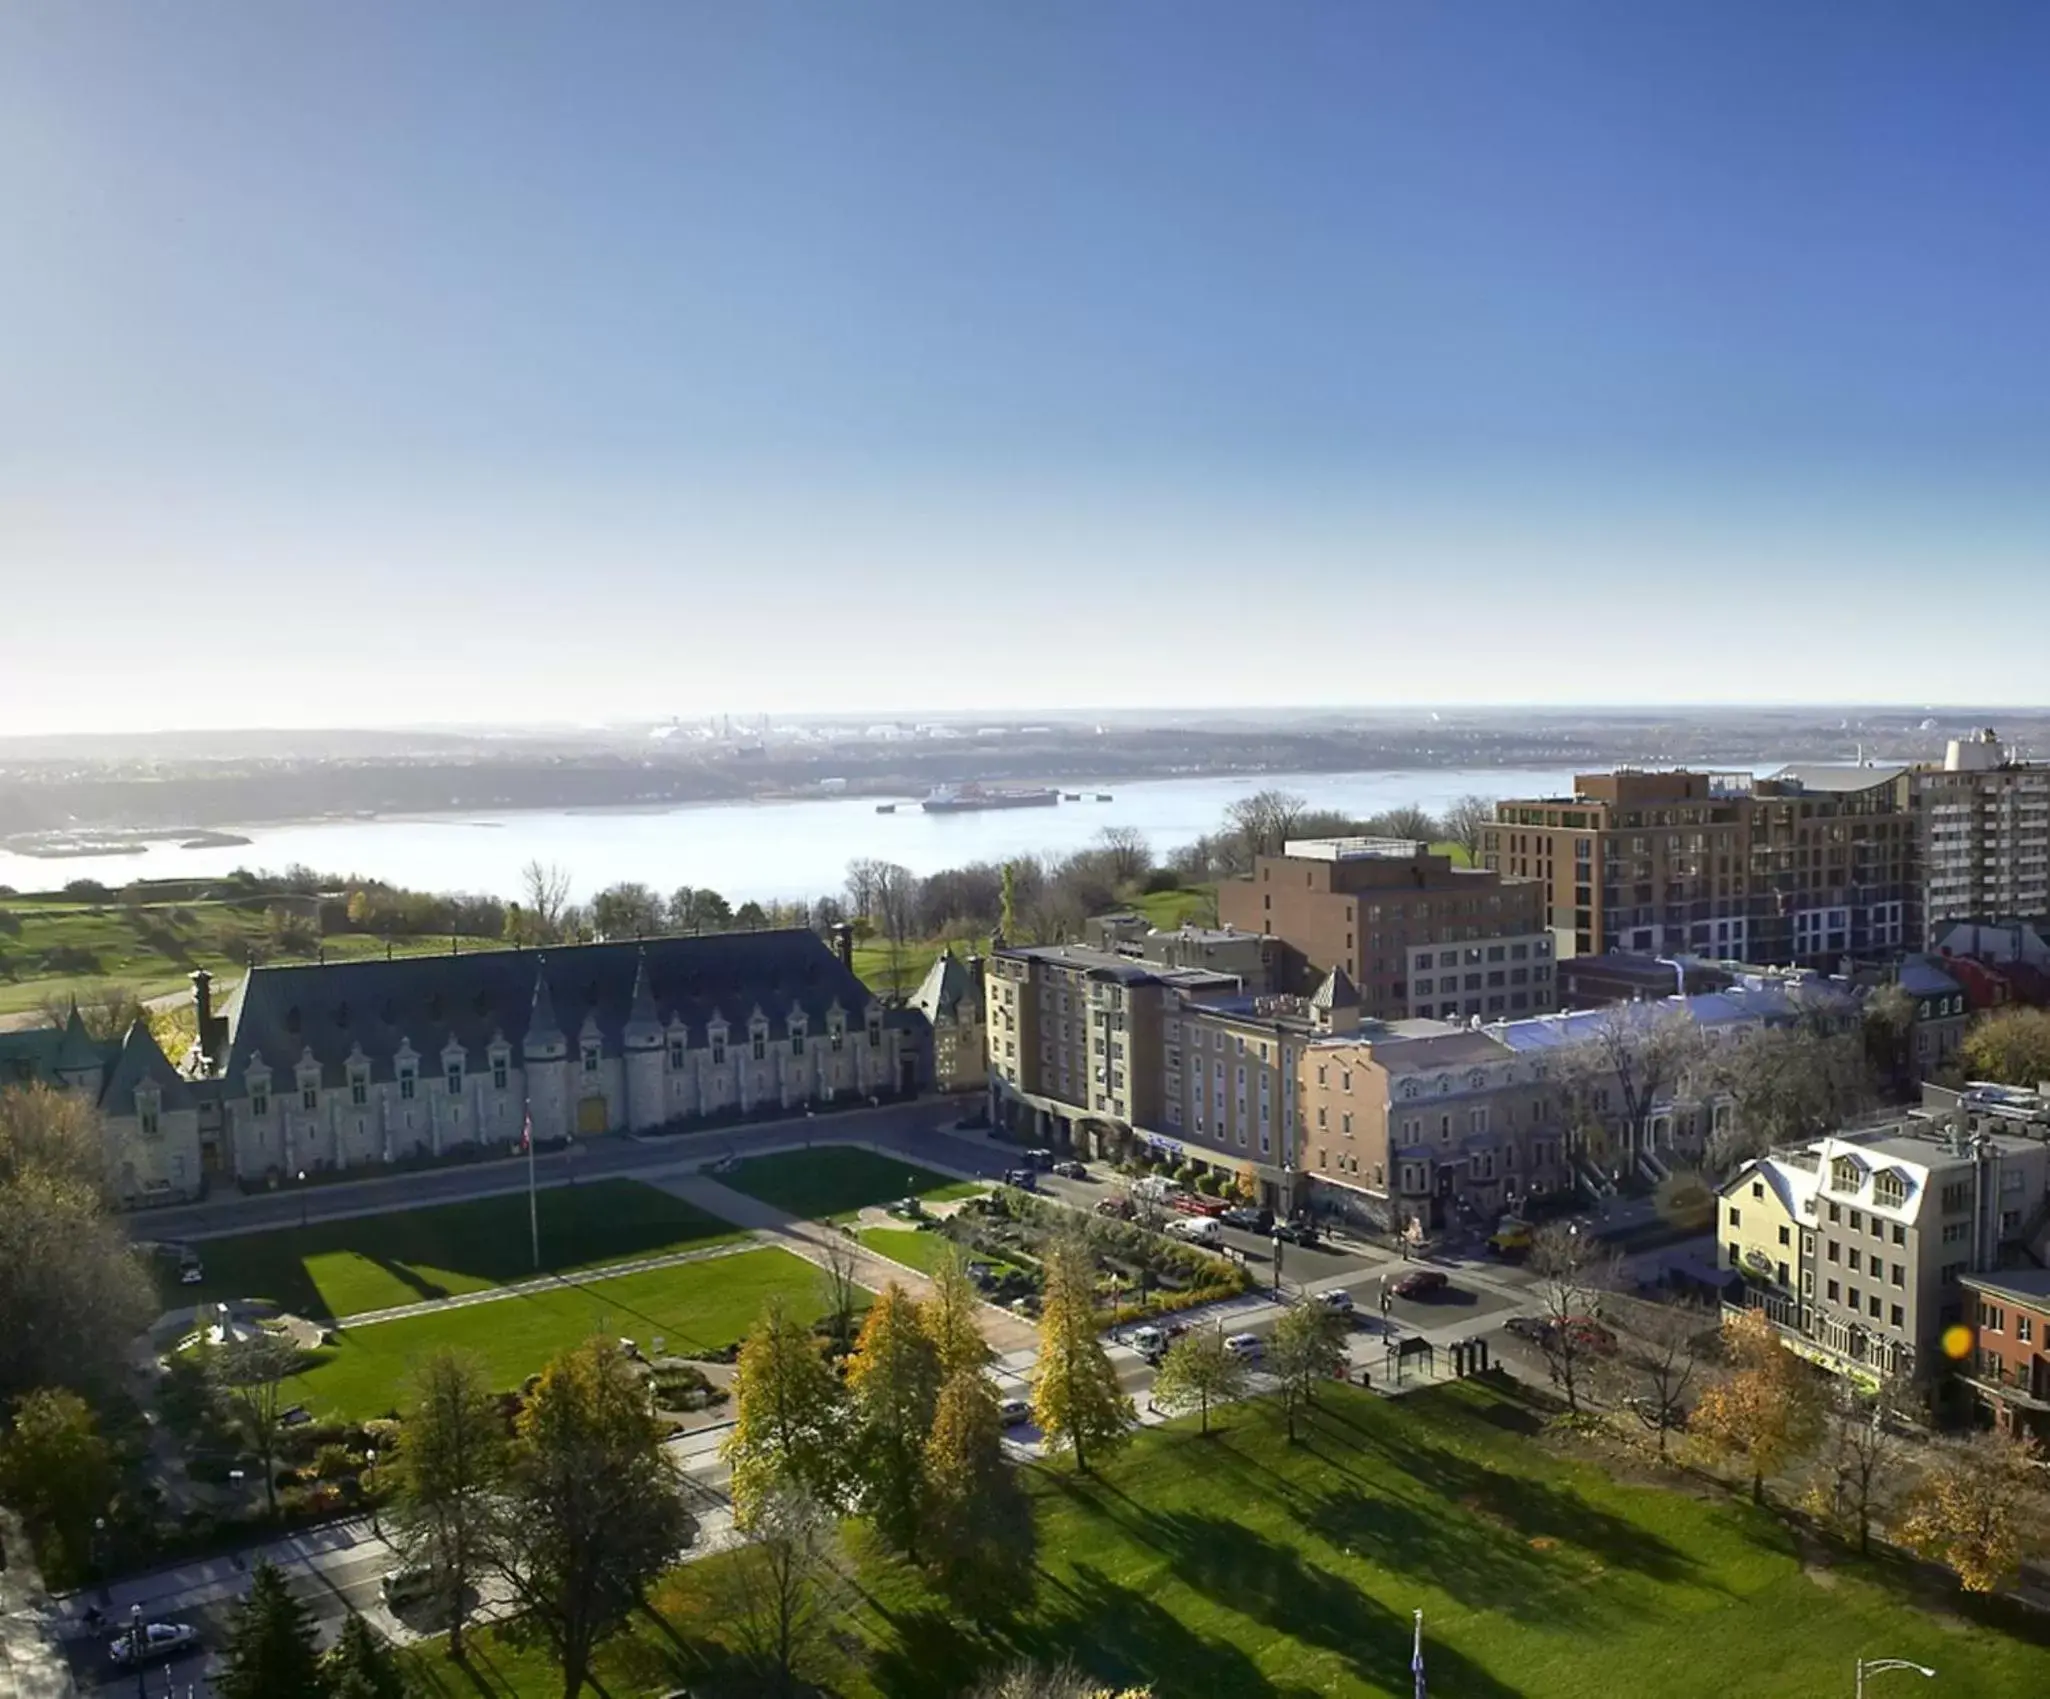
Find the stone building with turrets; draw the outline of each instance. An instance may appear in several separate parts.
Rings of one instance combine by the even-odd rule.
[[[788,930],[390,960],[254,967],[215,1016],[196,984],[199,1041],[188,1070],[199,1104],[201,1167],[252,1186],[313,1174],[518,1147],[529,1125],[540,1143],[792,1113],[814,1106],[913,1093],[930,1082],[916,1011],[886,1009],[814,933]]]

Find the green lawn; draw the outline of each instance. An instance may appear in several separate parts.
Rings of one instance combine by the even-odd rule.
[[[496,1388],[512,1389],[560,1350],[592,1334],[634,1338],[645,1352],[658,1334],[669,1352],[681,1354],[717,1349],[741,1339],[770,1295],[782,1294],[807,1321],[825,1312],[820,1272],[808,1262],[776,1248],[738,1252],[663,1269],[587,1281],[422,1316],[341,1331],[337,1344],[319,1354],[321,1360],[296,1378],[291,1396],[316,1413],[362,1419],[392,1410],[401,1400],[410,1365],[424,1352],[447,1345],[481,1356]]]
[[[873,1252],[928,1275],[937,1268],[947,1249],[954,1243],[941,1233],[913,1229],[876,1227],[859,1229],[859,1241]],[[971,1254],[968,1259],[989,1264],[997,1273],[1018,1272],[1015,1265],[999,1258]]]
[[[1217,898],[1215,885],[1198,884],[1172,890],[1147,893],[1134,898],[1128,906],[1145,917],[1152,926],[1160,930],[1173,930],[1185,924],[1212,926],[1217,922]]]
[[[504,1284],[533,1276],[527,1195],[523,1191],[443,1205],[202,1241],[206,1283],[191,1288],[167,1282],[162,1291],[167,1305],[260,1296],[313,1319],[337,1318]],[[560,1273],[738,1238],[736,1229],[668,1193],[634,1180],[616,1179],[542,1190],[538,1200],[544,1270]]]
[[[911,1195],[931,1202],[973,1195],[986,1188],[977,1183],[953,1181],[901,1159],[850,1146],[834,1145],[757,1157],[741,1163],[733,1172],[719,1176],[721,1182],[797,1217],[835,1220],[851,1216],[866,1206],[886,1204]]]
[[[1075,1662],[1101,1680],[1151,1682],[1162,1699],[1320,1699],[1332,1695],[1410,1695],[1411,1611],[1424,1610],[1430,1691],[1463,1699],[1711,1699],[1848,1694],[1856,1656],[1912,1657],[1939,1670],[1941,1695],[1995,1699],[2050,1692],[2050,1651],[2004,1608],[1963,1605],[1892,1568],[1851,1563],[1809,1573],[1781,1523],[1737,1500],[1621,1481],[1605,1466],[1559,1460],[1532,1440],[1533,1413],[1510,1396],[1471,1382],[1386,1403],[1356,1389],[1330,1388],[1299,1446],[1287,1446],[1271,1404],[1231,1412],[1208,1441],[1187,1424],[1145,1435],[1094,1479],[1078,1479],[1065,1464],[1028,1470],[1038,1529],[1038,1590],[1011,1621],[958,1622],[916,1573],[854,1536],[859,1586],[841,1622],[865,1650],[822,1673],[846,1699],[949,1699],[983,1666],[1021,1656]],[[605,1692],[650,1694],[684,1682],[709,1695],[752,1691],[708,1679],[706,1648],[731,1631],[712,1599],[717,1560],[681,1568],[656,1594],[666,1631],[640,1630],[600,1654]],[[561,1689],[544,1657],[484,1632],[473,1643],[473,1675],[422,1655],[427,1692],[444,1695],[554,1696]]]

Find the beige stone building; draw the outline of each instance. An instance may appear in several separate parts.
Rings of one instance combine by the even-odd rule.
[[[981,956],[971,951],[963,961],[948,948],[937,958],[910,1000],[910,1006],[924,1015],[932,1030],[934,1084],[942,1092],[980,1091],[988,1082],[988,1031],[985,1016],[984,970]]]

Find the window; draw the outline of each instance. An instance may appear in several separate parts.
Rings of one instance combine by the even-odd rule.
[[[1982,1302],[1978,1305],[1978,1323],[1982,1330],[1995,1333],[2005,1332],[2005,1314],[2002,1308]]]
[[[1904,1327],[1905,1323],[1904,1309],[1900,1304],[1893,1304],[1890,1309],[1890,1325],[1897,1329]]]
[[[269,1096],[266,1089],[252,1088],[250,1102],[252,1116],[259,1117],[267,1115],[269,1107]]]
[[[842,1052],[844,1040],[844,1029],[835,1024],[829,1031],[829,1050],[836,1054]]]
[[[870,1018],[867,1024],[867,1037],[869,1047],[873,1049],[882,1047],[882,1023],[879,1016]]]
[[[1905,1244],[1905,1229],[1904,1224],[1894,1223],[1891,1229],[1891,1239],[1893,1244],[1899,1246]]]
[[[1856,1313],[1862,1306],[1861,1293],[1858,1287],[1853,1286],[1848,1288],[1847,1293],[1848,1307]]]
[[[1890,1284],[1896,1288],[1900,1288],[1904,1286],[1905,1269],[1903,1264],[1895,1263],[1891,1267]]]
[[[1882,1206],[1899,1207],[1905,1202],[1906,1187],[1904,1178],[1898,1171],[1889,1169],[1883,1171],[1874,1178],[1874,1201]]]
[[[2034,1337],[2034,1322],[2032,1317],[2026,1314],[2018,1313],[2015,1320],[2015,1336],[2018,1342],[2032,1345]]]
[[[463,1090],[465,1069],[462,1061],[452,1061],[447,1064],[446,1073],[447,1091],[450,1096],[460,1096]]]
[[[138,1117],[141,1132],[144,1137],[155,1138],[159,1133],[159,1116],[156,1107],[140,1109]]]
[[[682,1070],[686,1065],[686,1053],[687,1047],[684,1040],[671,1040],[668,1049],[669,1066],[673,1070]]]
[[[312,1111],[318,1109],[318,1085],[307,1085],[302,1087],[302,1109]]]
[[[1882,1313],[1882,1302],[1879,1295],[1874,1294],[1869,1297],[1868,1304],[1868,1315],[1875,1320],[1879,1319]]]
[[[1755,1200],[1763,1200],[1765,1193],[1764,1183],[1755,1181],[1750,1189]]]
[[[1840,1222],[1841,1218],[1840,1209],[1836,1203],[1832,1202],[1827,1205],[1827,1219],[1832,1223]]]
[[[805,1048],[806,1034],[802,1027],[792,1029],[790,1037],[791,1053],[793,1057],[803,1057]]]
[[[1859,1272],[1861,1268],[1860,1251],[1855,1247],[1850,1247],[1847,1254],[1847,1260],[1848,1268],[1853,1272]]]
[[[765,1060],[766,1056],[766,1035],[758,1030],[751,1034],[750,1046],[752,1058],[758,1062]]]
[[[501,1091],[507,1089],[509,1082],[509,1059],[503,1055],[496,1055],[491,1060],[492,1082],[494,1089]]]
[[[1837,1280],[1829,1280],[1826,1285],[1826,1297],[1831,1302],[1840,1302],[1840,1286]]]
[[[1777,1241],[1780,1246],[1785,1247],[1789,1246],[1791,1242],[1791,1235],[1790,1228],[1785,1225],[1780,1225],[1777,1231]]]
[[[1841,1261],[1840,1243],[1833,1239],[1827,1242],[1826,1253],[1827,1260],[1832,1263],[1837,1263]]]
[[[352,1073],[349,1083],[350,1096],[352,1105],[360,1107],[367,1103],[367,1079],[360,1073]]]
[[[1730,1241],[1727,1246],[1728,1265],[1733,1268],[1740,1265],[1741,1253],[1741,1247],[1736,1241]]]
[[[1741,1211],[1737,1206],[1731,1205],[1728,1212],[1728,1223],[1733,1228],[1741,1227]]]
[[[714,1066],[722,1066],[726,1058],[726,1038],[723,1032],[712,1036],[710,1041],[711,1061]]]
[[[403,1066],[398,1073],[399,1094],[402,1100],[410,1101],[415,1097],[416,1087],[416,1076],[412,1066]]]
[[[1854,1209],[1849,1212],[1848,1225],[1852,1231],[1863,1231],[1863,1216],[1860,1210]]]

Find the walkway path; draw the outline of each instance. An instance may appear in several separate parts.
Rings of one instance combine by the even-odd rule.
[[[644,1176],[649,1182],[704,1211],[747,1229],[758,1243],[776,1246],[823,1267],[834,1256],[845,1258],[859,1284],[876,1293],[893,1281],[920,1300],[930,1295],[932,1284],[927,1275],[877,1254],[833,1226],[795,1216],[726,1185],[701,1172]],[[1034,1348],[1037,1329],[1021,1318],[986,1304],[982,1306],[982,1330],[999,1357]]]

